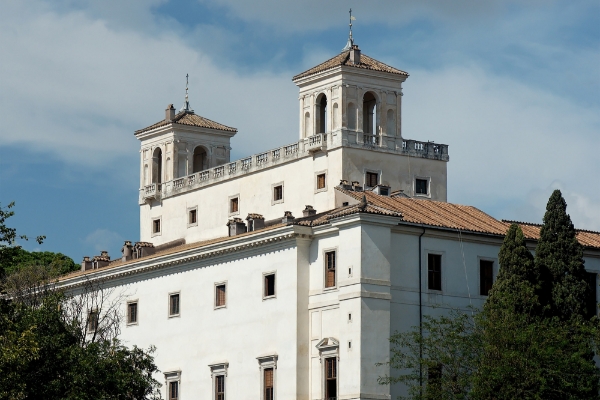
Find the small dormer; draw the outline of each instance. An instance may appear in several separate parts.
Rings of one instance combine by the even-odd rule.
[[[300,90],[300,140],[321,133],[326,133],[344,130],[373,136],[372,141],[377,142],[379,136],[389,136],[401,139],[401,107],[402,85],[409,74],[390,66],[361,53],[359,46],[355,44],[350,30],[348,42],[341,53],[318,65],[292,78]]]
[[[140,187],[145,189],[148,198],[158,198],[160,190],[160,184],[230,162],[230,139],[237,133],[236,129],[208,119],[196,114],[190,105],[187,86],[184,106],[176,113],[174,106],[170,104],[166,107],[164,119],[135,132],[135,136],[141,141],[141,156]]]

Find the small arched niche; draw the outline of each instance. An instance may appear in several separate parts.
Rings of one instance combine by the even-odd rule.
[[[310,113],[308,112],[307,111],[304,115],[304,137],[306,137],[311,136],[310,117]]]
[[[363,132],[367,134],[377,134],[376,124],[377,100],[373,92],[366,92],[363,97]]]
[[[149,185],[149,169],[148,164],[146,164],[144,165],[143,174],[143,184],[145,185]]]
[[[152,159],[152,182],[158,184],[162,183],[162,151],[160,147],[154,148]]]
[[[317,133],[326,133],[327,123],[328,105],[327,98],[325,94],[321,93],[317,98],[316,105],[317,124],[316,125],[317,129]]]
[[[193,156],[193,173],[199,172],[208,169],[208,156],[206,148],[202,146],[198,146],[194,149]]]
[[[340,124],[339,123],[340,118],[339,113],[339,108],[337,103],[334,103],[332,109],[333,129],[338,129]]]
[[[347,109],[348,111],[348,129],[351,130],[356,130],[357,128],[357,108],[355,104],[351,102],[350,102]]]
[[[390,108],[387,112],[387,116],[386,120],[387,120],[386,132],[388,136],[395,136],[396,134],[396,127],[395,110]]]

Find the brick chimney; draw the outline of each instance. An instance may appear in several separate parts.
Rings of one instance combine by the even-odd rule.
[[[91,260],[89,256],[84,256],[81,265],[81,270],[84,271],[89,270],[93,268],[93,265]]]
[[[133,257],[133,246],[131,241],[125,241],[123,246],[121,250],[122,254],[122,261],[127,261],[132,259]]]
[[[303,211],[303,217],[306,217],[315,215],[318,212],[310,205],[306,205],[304,210]]]
[[[140,258],[155,254],[156,251],[153,244],[150,242],[136,242],[134,246],[134,248],[133,255],[135,259]]]
[[[282,223],[290,223],[294,222],[295,218],[290,211],[286,211],[284,212],[284,216],[282,219]]]
[[[349,53],[350,53],[350,60],[353,64],[357,65],[360,64],[361,60],[361,52],[358,46],[359,45],[352,45],[352,46]]]
[[[256,230],[263,229],[265,226],[264,219],[263,215],[254,213],[249,213],[246,219],[248,222],[248,232],[254,231]]]
[[[175,109],[173,105],[174,104],[169,104],[166,109],[165,112],[165,120],[168,121],[173,121],[173,120],[175,116]]]

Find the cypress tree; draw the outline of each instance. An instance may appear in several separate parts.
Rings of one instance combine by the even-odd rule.
[[[586,272],[584,268],[583,251],[581,244],[577,240],[574,226],[566,210],[567,205],[560,191],[555,189],[548,202],[536,250],[535,263],[541,273],[542,289],[541,302],[548,317],[557,317],[563,321],[575,318],[586,318],[586,304],[590,291],[586,278]]]

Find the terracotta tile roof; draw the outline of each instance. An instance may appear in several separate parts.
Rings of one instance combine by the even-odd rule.
[[[371,214],[386,215],[390,216],[401,217],[401,214],[392,210],[368,203],[364,204],[360,204],[351,205],[338,208],[309,217],[301,218],[300,217],[296,223],[299,225],[310,226],[319,226],[328,223],[331,219],[361,212]]]
[[[153,129],[171,124],[176,124],[200,127],[226,131],[231,132],[237,132],[237,128],[230,127],[192,113],[184,111],[182,111],[175,115],[173,121],[168,121],[164,119],[154,124],[142,129],[135,131],[135,134],[142,133]]]
[[[576,229],[576,235],[578,239],[582,246],[586,247],[595,248],[600,248],[600,232],[598,232],[587,230]],[[501,221],[506,224],[507,228],[513,223],[518,224],[521,228],[524,234],[527,239],[535,240],[539,240],[540,234],[541,224],[530,223],[517,221],[505,220]]]
[[[349,61],[350,55],[350,50],[343,52],[320,64],[312,68],[293,77],[292,80],[294,80],[302,78],[340,66],[346,66],[396,74],[405,76],[409,76],[407,72],[395,68],[376,60],[364,54],[361,54],[359,64],[355,64]]]

